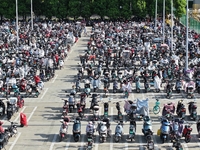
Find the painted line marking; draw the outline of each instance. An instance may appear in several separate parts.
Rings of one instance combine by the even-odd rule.
[[[31,113],[27,121],[28,123],[29,121],[37,108],[37,105]]]
[[[53,141],[52,139],[51,145],[49,149],[49,150],[53,150],[54,145],[56,141],[58,134],[54,134]]]
[[[110,143],[110,150],[112,150],[113,146],[113,137],[111,134]],[[110,112],[111,116],[111,123],[114,119],[113,118],[113,107],[111,107],[111,114]],[[112,130],[111,133],[112,134]],[[111,128],[110,129],[111,131]]]
[[[10,150],[12,150],[15,145],[21,134],[21,132],[18,132],[17,136],[9,149]]]
[[[65,147],[66,145],[65,150],[68,150],[69,146],[71,142],[70,143],[71,139],[71,135],[69,139],[70,140],[66,143]]]
[[[123,149],[128,150],[128,144],[129,143],[125,142],[125,148]]]
[[[54,83],[58,76],[59,75],[55,75],[55,76],[51,82],[49,83]]]
[[[48,89],[49,88],[46,88],[42,96],[40,96],[42,97],[38,99],[43,99],[43,98],[45,95]]]

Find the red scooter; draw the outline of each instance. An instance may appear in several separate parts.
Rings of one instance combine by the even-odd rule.
[[[24,105],[24,100],[22,96],[18,95],[17,98],[17,106],[18,108],[22,108]]]
[[[83,111],[84,111],[86,103],[86,95],[87,97],[86,93],[81,93],[80,96],[81,96],[80,101],[80,106],[82,107]]]
[[[188,124],[187,126],[186,124],[182,134],[182,137],[185,137],[185,141],[186,143],[190,142],[191,138],[191,133],[192,131],[191,124]]]
[[[20,86],[20,91],[22,92],[26,91],[27,81],[28,80],[22,79],[21,79],[20,84],[19,88]]]
[[[69,100],[61,99],[64,100],[63,110],[62,114],[64,115],[62,116],[67,116],[68,114],[68,110],[69,106],[68,101]]]
[[[66,122],[63,120],[59,121],[63,124],[61,124],[59,135],[60,133],[60,141],[61,141],[66,137],[68,128],[68,122]]]

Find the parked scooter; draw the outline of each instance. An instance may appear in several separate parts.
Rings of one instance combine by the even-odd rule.
[[[61,141],[67,136],[68,126],[68,122],[64,121],[65,120],[60,120],[61,124],[61,125],[59,133],[60,137],[60,141]]]
[[[95,103],[92,110],[93,112],[93,119],[94,121],[98,121],[99,119],[99,107],[98,103]]]
[[[188,105],[189,115],[192,120],[197,120],[197,107],[196,102],[191,101],[191,102],[188,103]]]
[[[175,147],[176,150],[183,150],[183,148],[181,144],[180,139],[177,138],[172,141],[173,143],[172,147]]]
[[[128,138],[126,138],[131,140],[131,141],[135,138],[136,132],[136,121],[134,120],[130,120],[129,133]]]
[[[88,96],[84,93],[81,93],[80,96],[80,104],[83,110],[83,112],[84,112],[86,104],[86,96]]]
[[[98,74],[97,76],[95,76],[92,80],[93,91],[96,92],[100,87],[100,82]]]
[[[110,100],[109,102],[103,102],[104,104],[104,113],[103,118],[108,118],[108,114],[109,104]]]
[[[154,144],[153,140],[149,140],[151,141],[147,141],[147,149],[150,150],[154,150]]]
[[[199,119],[196,124],[198,135],[199,139],[200,137],[200,119]]]
[[[193,98],[194,97],[195,83],[192,81],[191,81],[187,83],[186,88],[187,98]]]
[[[69,94],[71,95],[67,95],[68,97],[69,109],[69,113],[73,113],[72,112],[75,107],[76,103],[75,95],[71,93]]]
[[[80,79],[76,79],[75,85],[77,93],[78,91],[79,93],[81,89],[80,85],[80,81],[82,81]]]
[[[180,79],[177,79],[175,86],[176,92],[179,93],[181,92],[182,87],[182,83]]]
[[[5,105],[3,101],[5,99],[0,99],[0,116],[6,115],[5,114]]]
[[[184,126],[186,127],[183,129],[182,137],[185,137],[185,141],[186,143],[190,142],[191,138],[191,134],[192,130],[191,125],[193,124],[189,124]]]
[[[162,139],[162,143],[166,142],[167,141],[169,137],[170,127],[170,123],[167,119],[163,118],[161,120],[161,125],[160,132],[161,130],[160,137],[161,141]]]
[[[116,78],[114,78],[113,83],[113,93],[117,93],[118,89],[118,80],[117,82]]]
[[[114,138],[115,142],[119,142],[121,140],[123,133],[123,121],[120,121],[117,125],[115,129],[115,133]]]
[[[137,93],[140,93],[140,80],[139,76],[136,76],[135,78],[136,90]]]
[[[172,96],[173,84],[170,82],[168,82],[166,86],[166,94],[167,92],[166,98],[170,99]]]
[[[77,107],[77,112],[80,118],[82,119],[84,116],[84,111],[82,110],[84,110],[83,107],[83,105],[82,107],[79,101],[76,105]]]
[[[87,78],[87,80],[85,80],[84,89],[85,87],[84,92],[85,92],[87,96],[89,96],[91,91],[90,86],[90,82]]]
[[[23,96],[19,95],[17,97],[17,104],[18,108],[22,108],[24,105],[24,101]]]
[[[16,123],[17,124],[18,123],[10,122],[11,123],[9,127],[6,129],[10,132],[9,136],[11,136],[9,137],[16,136],[18,132],[17,127]]]
[[[179,118],[184,119],[186,114],[186,109],[184,103],[183,105],[183,100],[179,100],[181,101],[178,101],[176,113],[177,114]]]
[[[8,130],[6,128],[3,134],[2,132],[0,135],[0,150],[4,148],[5,150],[5,147],[7,144],[10,136],[8,135],[10,134]]]
[[[81,125],[80,118],[77,117],[74,122],[73,127],[73,132],[72,130],[73,133],[74,141],[77,142],[80,140],[81,132]]]
[[[172,141],[176,139],[181,137],[182,132],[183,128],[183,123],[185,122],[181,119],[182,120],[178,119],[174,119],[172,122],[170,128],[171,126],[170,137],[171,142]]]
[[[144,121],[142,131],[147,141],[151,141],[152,139],[153,134],[152,129],[152,122],[149,116],[144,116],[143,119]]]
[[[7,102],[7,119],[10,120],[14,113],[18,112],[17,102],[17,98],[15,97],[10,98]]]
[[[117,117],[116,119],[120,121],[124,120],[123,119],[123,116],[121,111],[120,108],[120,103],[118,102],[116,102],[116,108],[118,112]]]
[[[101,143],[106,142],[106,139],[108,135],[107,134],[108,131],[107,130],[106,122],[100,122],[98,125],[99,134],[99,138],[100,142],[103,142]]]

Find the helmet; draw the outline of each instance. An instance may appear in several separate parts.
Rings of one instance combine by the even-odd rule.
[[[4,124],[2,123],[4,122],[0,121],[0,125]]]
[[[92,121],[89,121],[89,124],[92,125],[93,124]]]

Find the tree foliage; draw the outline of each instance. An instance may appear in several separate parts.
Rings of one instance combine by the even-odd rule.
[[[186,9],[184,8],[186,8],[186,4],[187,4],[185,0],[176,0],[175,2],[174,0],[174,5],[175,9],[174,13],[177,18],[179,19],[183,16],[182,15],[186,13]]]
[[[156,0],[32,0],[33,4],[33,11],[35,16],[45,16],[50,19],[53,15],[58,18],[61,19],[68,17],[72,17],[77,18],[81,16],[88,19],[91,15],[96,14],[103,18],[105,15],[113,19],[122,18],[129,19],[132,15],[140,17],[144,17],[148,14],[151,18],[155,16],[155,4]],[[15,15],[16,9],[15,0],[0,0],[1,5],[0,6],[0,15],[1,19],[4,15],[5,18],[14,19],[16,14]],[[18,14],[24,18],[25,20],[27,16],[30,16],[31,10],[30,11],[31,5],[31,0],[18,0]],[[175,10],[174,12],[177,18],[180,18],[185,12],[186,0],[174,0],[174,4]],[[158,11],[157,9],[158,14],[162,15],[163,7],[163,0],[158,0]],[[171,10],[171,0],[166,0],[166,14],[169,14]]]

